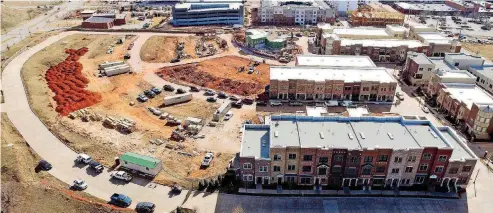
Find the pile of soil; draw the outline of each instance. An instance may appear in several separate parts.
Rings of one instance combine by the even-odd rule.
[[[211,88],[235,94],[240,95],[247,96],[256,94],[262,87],[259,83],[255,82],[248,82],[225,78],[217,77],[207,72],[198,70],[198,66],[194,64],[192,65],[183,65],[171,67],[164,68],[159,71],[158,75],[165,79],[170,81],[191,83],[203,87]]]
[[[70,55],[62,62],[48,69],[45,77],[48,83],[48,87],[56,94],[53,98],[57,104],[56,111],[62,115],[65,116],[74,111],[91,106],[101,101],[101,95],[84,89],[90,81],[82,75],[82,64],[78,62],[79,58],[88,52],[88,48],[84,47],[77,50],[72,49],[68,49],[64,52]]]

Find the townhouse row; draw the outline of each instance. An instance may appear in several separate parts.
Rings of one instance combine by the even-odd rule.
[[[375,186],[411,186],[415,184],[432,184],[453,187],[467,184],[478,159],[473,153],[450,128],[446,127],[437,128],[427,120],[413,116],[399,117],[320,117],[298,116],[272,116],[270,124],[266,125],[244,125],[239,157],[238,174],[244,182],[254,184],[279,184],[290,183],[300,185]]]

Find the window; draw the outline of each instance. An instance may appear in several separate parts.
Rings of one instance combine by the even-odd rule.
[[[424,181],[424,176],[416,176],[415,181],[415,183],[420,184],[422,184]]]
[[[409,156],[408,158],[408,162],[415,162],[416,160],[416,156]]]
[[[438,159],[439,162],[445,162],[447,158],[448,157],[444,155],[440,155]]]
[[[381,173],[385,171],[385,167],[376,167],[376,171],[377,173]]]
[[[433,68],[428,68],[428,71],[431,71],[432,69]]]
[[[279,172],[280,170],[280,166],[273,166],[273,171],[275,172]]]
[[[353,163],[358,163],[359,161],[359,157],[355,156],[351,156],[350,158],[350,162]]]
[[[312,155],[304,155],[303,157],[303,161],[312,161]]]
[[[327,168],[325,167],[319,167],[318,170],[318,175],[326,175],[327,173]]]
[[[402,161],[402,157],[395,157],[394,160],[395,163],[401,163]]]
[[[422,164],[419,166],[419,170],[422,171],[426,171],[428,168],[428,164]]]
[[[410,179],[406,179],[405,184],[409,184],[410,183]]]
[[[338,165],[335,166],[332,168],[332,172],[338,173],[341,172],[341,166],[336,166]]]
[[[419,71],[423,71],[423,68],[419,68]]]
[[[268,167],[266,166],[260,166],[259,168],[259,172],[267,172]]]
[[[286,176],[286,181],[289,183],[295,183],[296,181],[296,177],[288,176],[287,178]]]
[[[294,171],[295,169],[295,165],[288,165],[287,169],[290,171]]]
[[[378,159],[379,162],[383,162],[388,160],[388,155],[380,155]]]
[[[302,169],[303,172],[311,172],[311,166],[303,166]]]
[[[288,154],[288,159],[296,159],[296,154]]]
[[[406,173],[411,173],[413,171],[413,167],[411,166],[407,166],[405,170]]]
[[[364,167],[362,170],[362,175],[370,175],[371,173],[371,167],[367,166],[368,167]]]
[[[243,178],[244,181],[253,181],[253,175],[244,175]]]
[[[343,88],[345,89],[343,90],[347,91],[351,90],[351,87],[349,86],[347,86]]]
[[[342,162],[343,160],[343,156],[341,155],[335,155],[334,159],[335,159],[336,162]]]
[[[467,172],[471,171],[471,168],[473,167],[469,166],[464,166],[462,170],[463,172]]]
[[[457,167],[453,167],[449,169],[449,174],[457,174],[458,172],[458,168]]]
[[[414,78],[417,79],[422,79],[422,76],[424,75],[420,74],[415,74]]]
[[[274,161],[280,161],[281,160],[281,156],[279,154],[275,154],[274,157]]]
[[[311,178],[305,177],[301,177],[300,179],[300,183],[303,184],[311,184]]]
[[[320,157],[319,159],[319,163],[328,163],[328,157]]]
[[[439,166],[435,167],[435,168],[434,172],[437,173],[441,173],[443,171],[444,167],[442,166]]]
[[[369,91],[369,87],[363,87],[363,91]]]
[[[391,173],[395,174],[399,173],[399,168],[393,168],[391,171]]]
[[[366,163],[371,162],[373,161],[373,157],[371,156],[365,156],[364,159],[365,164]]]
[[[252,164],[250,163],[244,163],[243,166],[244,169],[252,169]]]
[[[356,167],[349,167],[347,170],[347,174],[354,174],[352,175],[356,174]]]
[[[432,155],[429,153],[424,153],[423,156],[423,160],[430,160]]]
[[[459,66],[459,63],[455,63],[454,66]]]

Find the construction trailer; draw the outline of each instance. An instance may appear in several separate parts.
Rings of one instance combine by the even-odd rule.
[[[232,106],[232,102],[228,100],[226,100],[216,111],[213,116],[213,118],[212,120],[217,122],[221,120],[226,113],[230,110]]]
[[[188,101],[192,100],[193,97],[191,93],[184,93],[186,94],[181,94],[172,96],[168,96],[163,99],[163,104],[164,106],[168,106],[180,103],[188,102]]]
[[[125,64],[124,61],[119,61],[111,62],[107,61],[99,65],[99,69],[103,69],[114,66],[121,65]]]
[[[100,73],[108,77],[117,75],[130,72],[130,66],[126,64],[122,64],[124,65],[119,65],[106,68],[101,71],[103,73]]]
[[[146,176],[148,176],[155,177],[162,169],[162,164],[161,160],[148,156],[142,155],[135,153],[131,152],[127,152],[121,156],[120,157],[120,164],[123,169],[125,169],[129,170],[133,172],[138,172]]]

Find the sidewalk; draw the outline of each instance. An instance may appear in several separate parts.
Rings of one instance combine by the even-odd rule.
[[[459,199],[457,193],[450,192],[446,193],[442,192],[435,192],[413,191],[405,191],[383,190],[372,190],[368,191],[364,190],[322,190],[318,192],[314,190],[279,190],[281,191],[270,189],[250,189],[240,188],[239,191],[240,194],[244,194],[264,196],[270,195],[277,196],[294,196],[292,195],[301,196],[338,196],[345,197],[343,196],[352,197],[360,196],[377,197],[379,196],[384,197],[421,197],[438,198],[442,198]]]

